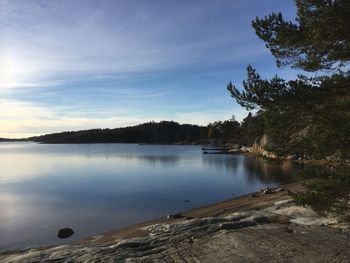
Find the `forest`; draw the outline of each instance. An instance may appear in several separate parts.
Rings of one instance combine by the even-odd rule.
[[[200,139],[206,131],[206,128],[195,125],[185,124],[181,125],[178,123],[171,121],[163,121],[158,123],[154,122],[150,122],[134,126],[111,129],[96,129],[76,131],[57,133],[28,138],[32,141],[44,143],[144,143],[165,144],[169,144],[183,141],[190,143],[191,141]]]
[[[149,122],[134,126],[111,129],[96,129],[55,133],[32,137],[25,140],[28,140],[43,143],[138,143],[161,144],[211,144],[215,145],[232,144],[239,144],[248,145],[253,142],[255,137],[259,136],[262,129],[256,129],[257,118],[250,113],[240,124],[233,116],[230,120],[212,122],[206,126],[202,126],[190,124],[182,124],[172,121]]]

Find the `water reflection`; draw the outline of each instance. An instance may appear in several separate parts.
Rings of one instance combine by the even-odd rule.
[[[202,159],[204,164],[212,169],[214,169],[220,171],[230,172],[232,175],[237,174],[238,170],[243,168],[242,167],[242,159],[245,156],[241,155],[203,155]]]
[[[294,163],[290,162],[286,162],[281,165],[275,165],[267,162],[260,158],[256,157],[251,157],[249,158],[244,158],[244,162],[247,180],[252,181],[256,180],[258,177],[263,183],[279,182],[283,183],[284,182],[292,182],[296,180],[296,174],[299,167]]]
[[[249,182],[254,182],[258,180],[264,183],[285,182],[292,182],[298,179],[296,176],[297,172],[299,166],[292,162],[286,162],[281,165],[272,164],[267,162],[260,158],[252,156],[242,155],[220,155],[210,156],[204,155],[202,158],[205,165],[209,166],[209,167],[219,171],[224,171],[228,173],[232,176],[239,176],[243,173],[245,179]]]
[[[21,248],[40,245],[61,244],[67,241],[56,239],[56,230],[63,226],[72,227],[76,233],[68,242],[72,241],[113,229],[175,212],[205,205],[254,191],[263,186],[271,186],[296,180],[294,175],[296,167],[290,163],[281,167],[268,164],[260,159],[242,155],[203,155],[200,146],[177,146],[155,145],[113,144],[44,145],[30,143],[0,143],[0,237],[0,249]],[[186,199],[191,201],[186,204]]]
[[[162,165],[169,166],[173,166],[177,165],[180,161],[181,160],[180,156],[170,155],[163,155],[165,156],[157,155],[118,155],[118,158],[125,159],[127,159],[127,161],[133,161],[144,162],[151,166],[157,166]]]

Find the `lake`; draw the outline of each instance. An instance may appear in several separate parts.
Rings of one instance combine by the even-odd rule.
[[[260,188],[296,181],[296,164],[288,163],[281,167],[269,164],[260,159],[243,154],[229,155],[203,155],[200,146],[117,144],[40,144],[23,142],[9,143],[0,143],[0,250],[15,249],[46,245],[62,244],[75,241],[90,236],[143,221],[221,201],[256,191]],[[57,231],[63,227],[70,227],[76,232],[71,238],[63,240],[57,238]]]

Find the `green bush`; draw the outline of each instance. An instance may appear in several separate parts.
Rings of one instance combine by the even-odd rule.
[[[350,212],[349,202],[350,204],[350,165],[342,164],[343,165],[331,166],[319,166],[315,166],[306,168],[301,172],[305,175],[315,178],[316,180],[305,185],[307,191],[300,192],[294,195],[295,202],[300,205],[307,205],[313,208],[317,212],[322,215],[333,214],[349,219]]]

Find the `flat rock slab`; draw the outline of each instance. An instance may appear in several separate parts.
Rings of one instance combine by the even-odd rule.
[[[115,240],[107,245],[91,244],[87,245],[77,244],[60,246],[43,249],[34,249],[0,254],[0,262],[7,262],[122,262],[225,262],[349,262],[350,254],[350,234],[348,229],[343,230],[317,224],[309,226],[291,223],[283,216],[274,212],[273,209],[268,209],[239,213],[235,213],[225,217],[213,217],[181,221],[176,223],[163,223],[151,225],[143,228],[150,233],[143,237]],[[283,220],[279,220],[282,216]]]

